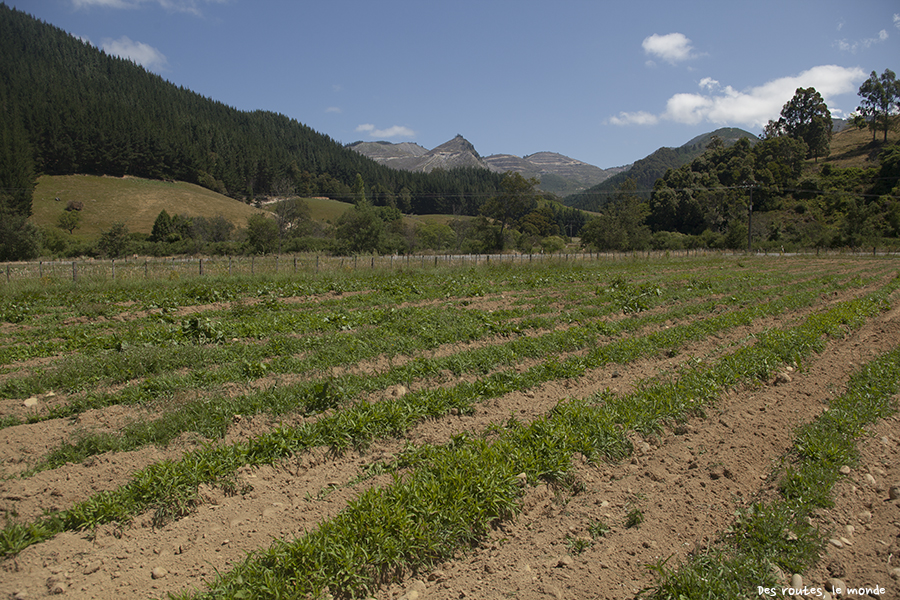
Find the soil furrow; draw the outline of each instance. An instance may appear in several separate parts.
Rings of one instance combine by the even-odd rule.
[[[646,565],[668,557],[675,563],[713,540],[729,526],[735,509],[774,489],[773,469],[793,440],[794,429],[824,411],[825,400],[841,391],[854,367],[900,342],[900,308],[876,316],[843,339],[830,340],[824,352],[809,359],[785,380],[729,390],[706,415],[647,439],[631,435],[636,454],[622,464],[575,462],[578,493],[542,485],[527,489],[519,516],[496,529],[482,544],[431,571],[415,574],[375,595],[379,598],[400,598],[415,589],[423,600],[459,598],[628,598],[653,582]],[[676,353],[590,370],[578,379],[560,380],[488,400],[469,414],[422,421],[403,439],[379,440],[363,452],[349,451],[337,457],[319,449],[269,467],[240,469],[237,479],[246,492],[230,496],[215,487],[201,487],[201,504],[189,515],[155,530],[151,513],[139,516],[129,524],[100,526],[94,533],[63,533],[1,562],[0,596],[38,598],[60,591],[73,598],[160,597],[197,586],[274,540],[297,537],[335,515],[365,488],[390,484],[388,475],[357,480],[375,462],[391,460],[407,442],[443,444],[462,431],[479,432],[512,416],[523,423],[545,413],[564,398],[588,396],[607,387],[625,393],[641,380],[672,372],[690,356],[713,361],[769,327],[785,327],[811,313],[872,290],[869,285],[830,294],[814,306],[763,319],[703,341],[691,342]],[[844,576],[849,583],[891,585],[890,556],[898,554],[898,502],[886,499],[889,486],[899,484],[897,419],[880,422],[861,463],[840,487],[837,507],[822,514],[822,523],[843,529],[854,545],[829,551],[827,562],[808,577]],[[0,484],[2,508],[29,519],[44,509],[64,508],[96,491],[118,486],[140,467],[180,455],[203,441],[186,433],[167,448],[100,455],[81,463]],[[80,426],[60,420],[11,429],[31,440],[36,455]],[[277,425],[269,416],[236,417],[223,443],[258,435]],[[113,407],[80,415],[82,427],[91,422],[113,430],[134,415],[133,408]],[[822,266],[810,261],[777,261],[802,278]],[[525,292],[479,300],[478,308],[507,307],[514,297],[524,300]],[[874,265],[840,261],[831,272],[872,274]],[[0,455],[23,461],[26,446],[9,439]],[[627,514],[637,508],[644,515],[641,525],[626,528]],[[603,537],[592,538],[589,528],[601,521],[610,528]],[[541,361],[518,362],[520,372]]]

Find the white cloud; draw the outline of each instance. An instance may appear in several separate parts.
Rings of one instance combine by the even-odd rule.
[[[713,100],[707,97],[698,94],[680,93],[671,97],[667,102],[667,108],[663,116],[664,118],[687,124],[697,124],[704,120],[709,112],[713,105]]]
[[[146,4],[155,4],[166,10],[173,12],[189,13],[199,16],[202,14],[201,9],[204,5],[211,4],[221,4],[229,0],[72,0],[72,4],[76,9],[98,7],[104,8],[125,9],[131,9],[139,7]]]
[[[893,22],[895,27],[899,29],[900,29],[900,14],[894,14],[893,17]]]
[[[704,120],[716,124],[736,124],[761,127],[778,116],[785,103],[789,101],[798,87],[814,87],[826,101],[837,95],[856,91],[859,82],[865,79],[866,75],[860,68],[848,68],[831,65],[813,67],[796,76],[780,78],[745,91],[738,91],[729,86],[714,94],[678,94],[668,101],[664,118],[679,122],[696,124]]]
[[[673,95],[667,102],[665,111],[659,116],[644,112],[622,113],[609,119],[609,123],[616,125],[653,125],[662,119],[687,124],[706,122],[718,125],[728,125],[752,127],[762,127],[771,119],[776,119],[784,106],[793,96],[798,87],[813,87],[822,95],[826,102],[838,95],[855,92],[860,82],[866,79],[867,75],[861,68],[848,68],[832,65],[814,67],[795,76],[783,77],[740,92],[730,86],[721,87],[718,82],[710,78],[703,78],[698,85],[706,93],[681,93]]]
[[[117,40],[108,39],[104,39],[101,48],[108,54],[117,56],[131,60],[149,70],[159,69],[164,68],[167,64],[167,60],[165,56],[155,48],[147,44],[133,41],[125,35]]]
[[[72,4],[76,9],[96,6],[112,8],[131,8],[134,6],[134,2],[129,2],[125,0],[72,0]]]
[[[861,49],[867,49],[876,44],[882,43],[888,40],[889,36],[887,30],[883,29],[874,37],[852,42],[845,39],[838,40],[834,43],[841,51],[854,53]],[[894,15],[894,24],[900,29],[900,15]]]
[[[673,65],[680,62],[697,57],[689,39],[681,33],[671,33],[664,35],[654,34],[644,39],[642,45],[645,52],[650,55],[655,56],[666,61]],[[653,65],[652,61],[648,61],[648,65]]]
[[[332,107],[327,107],[325,111],[327,113],[334,113],[338,114],[342,113],[342,109],[340,107],[330,106]]]
[[[706,77],[699,82],[699,86],[701,89],[705,88],[711,91],[717,89],[720,85],[718,81],[712,78]]]
[[[655,125],[659,120],[658,116],[642,111],[634,112],[635,113],[621,112],[615,116],[609,118],[608,121],[610,124],[622,126],[629,125]]]
[[[373,124],[361,124],[356,129],[357,132],[366,132],[370,137],[375,138],[383,139],[387,138],[400,137],[410,138],[415,137],[415,132],[412,130],[404,126],[393,126],[386,129],[377,129]]]

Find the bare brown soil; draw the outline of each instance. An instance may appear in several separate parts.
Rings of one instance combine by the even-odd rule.
[[[648,566],[665,559],[674,565],[716,540],[732,521],[735,510],[776,489],[773,473],[793,441],[795,428],[821,414],[830,398],[841,393],[855,367],[900,344],[900,308],[893,308],[842,339],[830,341],[826,350],[780,380],[729,390],[714,409],[682,426],[645,439],[632,436],[636,452],[626,463],[594,464],[575,459],[579,494],[539,484],[527,489],[518,517],[498,527],[482,544],[429,571],[418,573],[376,594],[377,599],[459,599],[631,598],[655,582]],[[252,491],[230,496],[214,488],[201,489],[202,503],[189,516],[154,529],[150,513],[125,524],[102,526],[97,531],[64,533],[0,562],[0,598],[40,598],[52,595],[95,599],[156,598],[196,587],[275,540],[300,536],[337,513],[366,487],[388,484],[388,478],[352,483],[365,465],[396,455],[406,443],[443,443],[462,431],[480,431],[513,415],[524,422],[539,416],[565,398],[586,396],[607,388],[625,392],[641,379],[673,370],[689,356],[711,357],[750,334],[800,318],[800,311],[689,345],[674,356],[661,356],[591,371],[580,379],[550,382],[526,392],[510,394],[480,404],[474,414],[424,421],[404,439],[382,440],[363,453],[351,452],[335,457],[324,449],[269,467],[242,470],[238,477]],[[900,420],[895,416],[878,423],[862,445],[862,460],[838,486],[835,508],[821,512],[817,521],[839,544],[831,544],[823,561],[803,577],[805,584],[819,586],[836,576],[851,586],[885,587],[883,598],[900,598],[900,500],[889,500],[889,487],[900,485]],[[186,433],[169,447],[103,455],[24,478],[12,476],[0,481],[0,509],[30,520],[46,510],[64,509],[94,493],[124,484],[134,471],[166,458],[175,458],[202,441]],[[116,430],[144,409],[113,407],[69,419],[0,429],[0,467],[9,475],[36,461],[79,428]],[[270,417],[236,417],[225,442],[257,435],[277,424]],[[605,536],[594,540],[586,528],[600,519],[611,528]],[[636,527],[625,527],[627,512],[638,508],[644,520]],[[510,299],[480,299],[479,306],[504,306]],[[581,553],[572,550],[576,539],[592,542]],[[830,296],[824,303],[842,301],[852,294]],[[377,362],[365,368],[384,368]]]

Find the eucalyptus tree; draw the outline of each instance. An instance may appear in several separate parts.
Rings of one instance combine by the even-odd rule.
[[[768,139],[784,135],[803,141],[807,146],[807,158],[816,158],[828,155],[832,130],[832,119],[830,111],[819,92],[812,87],[797,89],[793,98],[784,105],[780,117],[777,121],[769,121],[763,136]]]
[[[868,79],[860,86],[858,94],[862,101],[857,110],[866,120],[873,132],[873,143],[879,128],[884,130],[884,142],[887,142],[887,135],[892,114],[896,109],[900,108],[900,82],[893,71],[887,69],[879,76],[873,70]]]

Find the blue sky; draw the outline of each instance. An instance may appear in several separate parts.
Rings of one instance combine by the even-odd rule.
[[[483,156],[500,153],[524,155],[542,151],[556,152],[605,168],[630,163],[663,146],[679,146],[695,136],[725,126],[740,127],[758,135],[768,119],[774,119],[798,87],[816,87],[836,117],[845,116],[859,105],[858,88],[872,71],[900,70],[900,4],[893,0],[664,1],[534,0],[314,0],[5,0],[13,6],[109,52],[132,60],[171,82],[241,110],[267,110],[285,114],[344,144],[360,140],[414,141],[430,149],[461,133]]]

